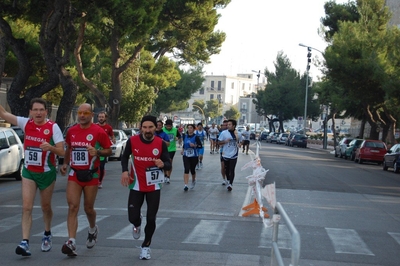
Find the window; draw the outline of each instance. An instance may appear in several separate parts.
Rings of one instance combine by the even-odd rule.
[[[234,82],[232,82],[231,85],[231,89],[234,89]]]
[[[9,142],[10,146],[13,145],[17,144],[18,143],[16,139],[14,134],[11,131],[7,131],[5,132]]]
[[[213,100],[214,98],[214,94],[210,94],[210,100]]]
[[[204,95],[204,88],[202,88],[199,90],[199,94]]]
[[[217,99],[220,100],[222,99],[221,94],[217,94]]]
[[[214,81],[211,81],[211,88],[214,88]]]
[[[220,81],[218,81],[218,90],[220,91],[222,87],[221,88],[222,82]]]
[[[247,109],[247,104],[246,103],[242,103],[242,109]]]
[[[0,147],[3,147],[8,146],[7,140],[5,134],[2,132],[0,132]]]

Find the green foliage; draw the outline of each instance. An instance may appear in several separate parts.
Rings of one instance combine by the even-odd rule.
[[[268,82],[265,90],[258,90],[255,101],[257,113],[260,115],[273,115],[277,117],[282,121],[298,117],[303,115],[304,108],[305,88],[306,76],[300,77],[299,73],[291,67],[291,61],[281,52],[279,52],[274,63],[275,68],[275,72],[270,71],[266,68],[265,73]],[[314,117],[318,115],[319,111],[319,106],[313,98],[314,93],[311,86],[308,89],[308,115]]]
[[[222,107],[218,100],[214,99],[206,102],[206,106],[205,109],[203,109],[206,115],[206,117],[210,117],[213,119],[214,119],[222,115]]]
[[[236,107],[232,106],[230,109],[225,112],[224,116],[228,119],[233,119],[238,120],[240,117],[240,113],[238,109]]]
[[[187,101],[190,99],[191,95],[200,89],[204,79],[202,76],[202,67],[197,67],[186,71],[178,69],[181,78],[177,81],[175,86],[172,86],[165,89],[161,90],[155,102],[155,110],[157,114],[162,112],[167,113],[179,110],[185,109],[187,106]]]

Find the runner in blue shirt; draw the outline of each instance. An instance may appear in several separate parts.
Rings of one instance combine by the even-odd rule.
[[[206,132],[203,128],[203,127],[202,123],[198,123],[197,126],[197,128],[194,133],[195,133],[196,136],[198,136],[202,144],[202,147],[197,149],[198,152],[199,162],[196,167],[196,170],[202,169],[203,167],[203,162],[202,164],[204,152],[204,141],[206,137]]]

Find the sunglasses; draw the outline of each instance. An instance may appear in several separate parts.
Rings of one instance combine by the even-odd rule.
[[[77,114],[80,115],[90,115],[93,113],[90,111],[78,111]]]

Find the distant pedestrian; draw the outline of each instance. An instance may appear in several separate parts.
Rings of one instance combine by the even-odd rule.
[[[228,185],[228,180],[227,182],[225,171],[224,158],[222,157],[223,151],[223,145],[220,145],[220,155],[221,171],[221,175],[223,179],[222,185]],[[227,130],[227,126],[228,120],[224,120],[221,126],[221,133],[226,130]]]
[[[246,155],[248,155],[250,140],[250,129],[248,125],[245,130],[241,132],[242,142],[242,152],[243,154],[246,150]]]

